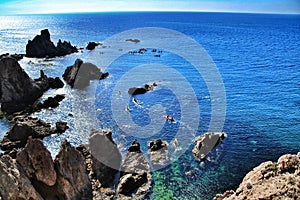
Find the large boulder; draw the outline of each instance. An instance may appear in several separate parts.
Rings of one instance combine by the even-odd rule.
[[[158,84],[154,83],[150,85],[146,84],[142,87],[135,87],[129,88],[128,93],[128,94],[133,95],[145,94],[146,93],[153,90],[157,85]]]
[[[254,199],[271,199],[278,200],[282,199],[289,200],[299,199],[300,195],[300,153],[297,155],[286,154],[280,157],[277,162],[273,162],[269,161],[263,163],[256,167],[250,172],[246,175],[236,191],[229,190],[222,194],[217,194],[213,200],[231,200]]]
[[[56,182],[56,178],[57,178],[54,168],[53,160],[52,159],[51,154],[46,148],[43,143],[40,139],[32,139],[30,136],[29,138],[26,145],[24,149],[17,153],[16,159],[24,171],[26,175],[29,179],[34,179],[43,183],[49,186],[53,186]]]
[[[72,200],[91,199],[93,195],[92,194],[92,190],[91,183],[88,177],[85,164],[85,160],[82,154],[67,142],[63,142],[61,145],[61,149],[59,153],[56,157],[54,163],[57,175],[56,190],[57,196],[62,197],[58,199]]]
[[[0,147],[3,151],[7,151],[8,152],[14,149],[15,148],[21,148],[25,146],[29,137],[43,139],[43,138],[52,134],[58,133],[62,133],[62,131],[60,127],[56,127],[59,129],[52,129],[50,124],[44,121],[37,118],[30,117],[27,117],[23,118],[18,118],[16,122],[12,127],[5,135],[3,139],[0,143]]]
[[[22,169],[18,163],[8,155],[4,155],[0,156],[0,196],[3,200],[20,199],[26,199],[43,200],[43,199],[33,186],[27,176],[24,174]]]
[[[195,145],[192,151],[193,154],[196,159],[198,159],[203,160],[214,148],[224,140],[227,136],[225,133],[221,132],[210,132],[195,138],[194,142],[195,144]]]
[[[68,84],[73,88],[80,89],[82,89],[88,86],[90,81],[93,80],[100,80],[106,78],[110,74],[106,73],[102,73],[100,69],[95,65],[90,63],[84,63],[81,59],[77,59],[73,65],[66,68],[66,69],[63,75],[63,78],[66,82]]]
[[[135,140],[130,147],[122,164],[120,177],[120,181],[117,188],[117,199],[143,199],[151,187],[152,177],[150,173],[150,166],[145,155],[141,152],[139,143]]]
[[[112,138],[112,132],[104,130],[102,131],[92,130],[90,135],[89,144],[90,152],[92,156],[92,170],[96,179],[100,182],[102,187],[108,187],[114,185],[116,177],[119,171],[121,164],[122,157],[120,152]]]
[[[63,87],[63,84],[58,77],[54,79],[46,76],[42,70],[41,71],[40,78],[32,80],[15,59],[11,57],[6,57],[0,60],[0,97],[1,109],[4,113],[9,115],[18,112],[26,110],[34,110],[33,105],[43,94],[47,90],[50,88],[59,88]]]
[[[29,40],[27,45],[26,46],[26,56],[29,57],[33,57],[40,58],[49,57],[64,56],[68,54],[74,53],[78,51],[77,48],[71,45],[70,42],[61,42],[61,40],[58,41],[57,47],[54,45],[50,38],[50,34],[48,30],[49,29],[46,29],[41,31],[41,35],[37,35],[33,40]]]

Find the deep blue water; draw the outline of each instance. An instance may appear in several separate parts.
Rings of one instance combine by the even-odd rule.
[[[178,31],[195,40],[208,52],[218,69],[224,84],[226,95],[226,119],[223,131],[229,135],[222,144],[210,154],[209,159],[202,163],[195,161],[191,153],[192,146],[177,160],[164,169],[153,172],[154,184],[149,198],[154,199],[210,199],[217,193],[237,187],[246,173],[263,161],[278,159],[280,155],[287,153],[297,153],[300,149],[300,15],[233,14],[227,13],[106,13],[96,14],[41,15],[0,17],[0,53],[25,53],[25,47],[28,39],[32,39],[41,29],[48,28],[55,43],[60,39],[67,40],[79,47],[85,47],[88,41],[103,41],[120,32],[136,28],[151,27],[162,27]],[[129,100],[128,105],[134,110],[129,114],[135,123],[143,127],[151,122],[149,112],[154,104],[158,103],[166,109],[166,113],[178,119],[176,123],[166,123],[159,132],[150,137],[140,138],[143,133],[138,133],[134,136],[127,136],[119,127],[112,115],[112,99],[116,97],[115,87],[127,72],[140,65],[155,63],[169,66],[183,76],[193,89],[200,112],[200,124],[196,130],[192,130],[184,124],[188,137],[190,131],[196,131],[196,136],[207,132],[211,115],[211,97],[205,82],[187,60],[171,52],[162,50],[161,57],[155,57],[149,48],[144,55],[130,55],[125,53],[104,70],[110,73],[110,78],[95,84],[93,107],[88,108],[94,110],[98,119],[78,118],[83,125],[76,126],[76,120],[68,116],[69,111],[75,113],[81,109],[79,101],[84,105],[84,93],[67,88],[56,91],[49,91],[43,98],[54,93],[62,93],[68,96],[59,108],[34,114],[48,121],[67,120],[72,128],[63,135],[46,138],[45,142],[55,156],[59,148],[59,142],[68,139],[75,145],[87,141],[89,131],[82,128],[86,124],[98,123],[98,128],[109,128],[113,130],[114,137],[123,153],[135,137],[141,142],[143,151],[147,152],[147,141],[156,138],[162,138],[170,142],[175,138],[181,122],[182,115],[178,96],[171,90],[174,86],[185,92],[183,84],[174,77],[161,69],[162,80],[144,78],[145,82],[158,81],[158,87],[152,92],[136,97],[141,102],[138,107]],[[39,69],[44,69],[46,74],[53,76],[61,76],[67,66],[73,64],[76,58],[87,59],[96,55],[86,51],[47,62],[42,60],[25,58],[19,63],[33,77],[39,77]],[[9,126],[8,122],[2,120],[0,124],[1,131],[0,136],[4,135]],[[109,55],[111,48],[97,49]],[[186,176],[185,172],[193,170],[194,176]],[[146,74],[155,77],[158,71],[154,71]],[[145,74],[139,73],[135,79],[142,79]],[[104,58],[100,55],[94,59],[100,62]],[[198,115],[192,107],[189,114]],[[36,65],[28,64],[31,59]],[[173,41],[180,46],[180,41]],[[127,91],[122,91],[122,96]]]

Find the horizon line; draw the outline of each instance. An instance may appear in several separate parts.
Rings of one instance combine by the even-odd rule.
[[[202,10],[112,10],[108,11],[88,11],[82,12],[78,11],[72,12],[57,12],[41,13],[35,12],[37,13],[11,13],[9,14],[7,13],[3,15],[1,13],[0,16],[11,16],[30,15],[42,15],[61,14],[87,14],[106,13],[126,13],[145,12],[149,12],[147,13],[154,12],[171,12],[190,13],[223,13],[242,14],[265,14],[284,15],[300,15],[300,11],[299,13],[293,12],[265,12],[245,11],[222,11],[214,10],[216,11]]]

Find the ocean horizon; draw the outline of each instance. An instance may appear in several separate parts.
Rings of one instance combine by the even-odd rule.
[[[175,31],[199,44],[212,60],[222,80],[226,97],[225,120],[221,130],[229,136],[202,161],[195,160],[191,152],[193,144],[185,147],[185,151],[168,166],[152,172],[153,186],[146,199],[211,199],[218,193],[222,193],[229,189],[236,189],[246,174],[263,161],[275,161],[282,155],[288,153],[297,154],[300,150],[300,14],[229,13],[197,12],[116,12],[18,15],[0,16],[0,55],[6,53],[15,53],[24,54],[27,42],[32,39],[44,29],[48,29],[51,35],[51,40],[56,44],[59,39],[69,41],[75,46],[85,48],[88,42],[101,42],[106,48],[98,48],[94,51],[83,50],[82,52],[48,60],[24,57],[19,63],[31,78],[39,78],[41,68],[50,77],[61,77],[67,67],[73,64],[77,58],[87,61],[94,61],[99,68],[110,73],[110,78],[97,82],[93,82],[88,90],[93,92],[92,107],[86,107],[88,113],[95,113],[96,120],[87,117],[79,111],[86,105],[87,99],[82,92],[76,91],[67,86],[61,89],[47,91],[42,99],[58,94],[67,96],[58,108],[46,110],[31,114],[53,124],[59,120],[67,121],[70,127],[64,134],[51,136],[44,139],[44,143],[51,152],[53,158],[58,153],[61,141],[68,140],[74,146],[87,143],[90,130],[87,130],[85,124],[92,124],[98,129],[112,129],[113,137],[124,156],[131,143],[136,139],[140,142],[143,153],[147,154],[148,144],[151,140],[160,138],[170,143],[176,138],[180,141],[191,140],[189,132],[195,132],[195,137],[210,131],[210,124],[214,102],[218,102],[211,92],[204,75],[199,75],[197,70],[183,55],[192,49],[179,48],[186,44],[176,40],[170,45],[179,49],[183,54],[178,56],[175,52],[161,48],[163,44],[156,44],[155,39],[147,41],[147,50],[143,55],[132,55],[119,47],[120,56],[111,62],[107,60],[114,47],[108,42],[111,37],[127,31],[152,27]],[[148,137],[141,137],[142,132],[135,135],[126,135],[126,129],[121,127],[114,115],[114,103],[119,85],[127,76],[145,83],[156,82],[159,86],[153,91],[136,97],[140,103],[136,106],[132,101],[128,102],[129,107],[134,109],[129,115],[134,123],[141,127],[145,127],[153,121],[151,112],[156,109],[155,105],[159,104],[165,108],[165,112],[177,119],[176,123],[165,123],[158,132]],[[191,122],[199,116],[199,126],[193,129],[180,121],[185,116],[182,112],[183,106],[181,100],[189,99],[185,83],[191,88],[199,110],[191,108],[186,111],[188,116],[194,117]],[[5,119],[0,119],[0,139],[13,124]],[[188,134],[178,135],[181,124]],[[154,70],[142,68],[146,66],[159,67]],[[69,113],[78,113],[83,115],[70,117]],[[155,49],[162,51],[159,55],[153,51]],[[101,66],[102,62],[109,63],[109,66]],[[137,45],[146,44],[142,39]],[[179,82],[177,76],[184,77]],[[203,57],[198,57],[199,63]],[[137,68],[137,74],[132,75]],[[168,70],[174,70],[174,75]],[[142,35],[138,38],[127,39],[141,39]]]

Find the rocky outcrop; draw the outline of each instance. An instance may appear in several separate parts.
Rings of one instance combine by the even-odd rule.
[[[150,147],[148,154],[150,155],[150,159],[154,167],[161,167],[165,166],[170,163],[168,155],[168,143],[164,141],[160,140],[162,139],[156,139],[158,140],[151,141],[149,145]]]
[[[88,86],[90,81],[93,80],[100,80],[106,78],[110,74],[106,73],[102,73],[100,69],[95,65],[90,63],[84,63],[81,59],[77,59],[73,65],[68,67],[65,71],[63,75],[63,79],[73,88],[80,89],[82,89]]]
[[[1,175],[0,182],[0,196],[3,200],[20,199],[26,199],[43,200],[43,199],[33,186],[28,178],[23,172],[22,168],[20,166],[16,161],[16,160],[7,155],[3,155],[1,156],[0,157],[0,177]]]
[[[95,48],[96,47],[101,44],[99,43],[93,42],[89,42],[86,48],[88,50],[94,50]]]
[[[32,112],[34,110],[33,105],[43,94],[47,90],[50,88],[58,88],[63,87],[63,84],[59,78],[48,78],[41,70],[41,75],[39,79],[32,80],[27,74],[21,67],[17,61],[13,58],[9,57],[10,58],[4,58],[0,60],[0,97],[1,109],[5,114],[9,115],[21,111],[28,110],[28,112]]]
[[[59,102],[60,102],[66,97],[62,95],[57,95],[54,97],[49,97],[43,102],[39,102],[41,103],[37,104],[37,108],[40,109],[42,109],[55,108],[59,106]]]
[[[146,84],[142,87],[135,87],[131,88],[128,90],[128,94],[133,95],[145,94],[145,93],[153,90],[157,85],[158,84],[154,83],[151,85]]]
[[[211,149],[212,150],[224,140],[227,136],[225,133],[221,132],[210,132],[212,133],[207,133],[198,137],[194,140],[195,145],[192,151],[193,154],[196,159],[200,159],[201,160],[205,159],[206,155],[210,153]]]
[[[114,185],[121,163],[122,157],[120,152],[112,138],[112,132],[104,130],[102,131],[92,130],[90,135],[89,142],[89,146],[92,157],[92,170],[96,179],[101,183],[101,186],[105,188]]]
[[[62,131],[61,127],[58,127],[58,129],[52,129],[50,124],[49,124],[44,121],[37,118],[30,117],[26,117],[24,118],[19,118],[13,126],[5,135],[3,139],[0,143],[0,148],[4,151],[8,152],[11,151],[15,148],[21,148],[25,146],[29,137],[43,139],[43,138],[52,134],[58,133],[62,133]]]
[[[49,29],[46,29],[41,31],[41,35],[37,35],[33,40],[29,40],[27,45],[26,46],[26,56],[28,57],[32,57],[41,58],[50,57],[65,56],[65,55],[73,53],[78,52],[77,48],[71,45],[70,42],[66,42],[66,41],[62,42],[59,39],[57,46],[54,45],[50,38],[50,34],[48,30]]]
[[[145,155],[142,154],[140,148],[139,149],[140,144],[136,141],[134,141],[129,149],[127,154],[123,162],[121,169],[120,181],[117,188],[117,199],[142,199],[147,193],[151,187],[152,177],[150,173],[150,167]]]
[[[59,153],[56,157],[54,162],[55,168],[57,175],[56,189],[58,196],[62,197],[58,199],[72,200],[91,199],[93,195],[92,194],[92,189],[90,181],[87,174],[85,164],[85,160],[82,154],[67,142],[63,142],[61,145],[61,149]]]
[[[26,55],[24,54],[11,54],[8,53],[0,55],[0,59],[7,58],[12,58],[18,61],[22,59],[24,59],[22,58]]]
[[[298,199],[300,196],[300,153],[296,155],[287,154],[280,157],[277,162],[273,162],[269,161],[261,164],[246,175],[236,191],[231,190],[227,191],[223,194],[217,194],[214,200],[231,200],[254,199],[263,199],[282,200],[280,199],[291,200]]]
[[[40,139],[32,139],[32,137],[29,137],[28,141],[24,149],[23,149],[18,153],[17,154],[16,159],[22,168],[24,172],[29,179],[34,179],[43,183],[49,186],[53,186],[56,182],[57,176],[55,171],[54,168],[53,160],[52,159],[51,154],[46,148],[43,143]]]

